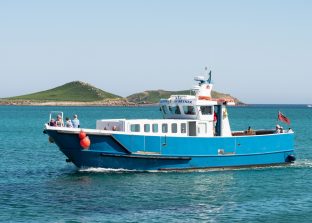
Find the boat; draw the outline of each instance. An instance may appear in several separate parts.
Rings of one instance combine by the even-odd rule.
[[[163,117],[162,119],[108,119],[96,120],[96,128],[94,129],[60,127],[52,126],[48,123],[44,126],[44,133],[49,136],[49,141],[55,143],[67,158],[66,162],[71,162],[79,168],[97,167],[104,168],[142,171],[167,170],[187,170],[217,168],[227,169],[232,168],[281,165],[295,162],[294,143],[294,131],[275,131],[275,129],[262,129],[254,130],[250,128],[238,131],[232,131],[230,124],[226,101],[219,101],[211,98],[212,85],[211,72],[204,75],[195,77],[196,85],[192,89],[192,95],[171,95],[170,98],[160,100],[159,109]],[[49,122],[56,114],[63,117],[63,112],[50,112]]]
[[[307,107],[312,108],[312,105],[307,105]]]

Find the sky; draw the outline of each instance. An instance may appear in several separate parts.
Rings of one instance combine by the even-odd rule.
[[[215,90],[233,95],[245,103],[262,104],[312,104],[312,71],[312,1],[296,0],[263,0],[259,1],[247,0],[211,0],[110,0],[92,0],[88,1],[72,0],[36,1],[0,0],[0,75],[1,79],[0,98],[21,95],[49,89],[77,80],[84,81],[106,91],[123,96],[151,89],[180,90],[189,89],[195,85],[194,77],[202,74],[206,66],[211,70]]]

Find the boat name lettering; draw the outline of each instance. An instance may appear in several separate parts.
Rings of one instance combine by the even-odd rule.
[[[180,100],[174,100],[174,103],[185,103],[192,104],[192,101],[190,100],[184,100],[178,99]]]

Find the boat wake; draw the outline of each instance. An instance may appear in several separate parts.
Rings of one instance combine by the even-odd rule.
[[[223,171],[236,170],[251,169],[251,167],[247,168],[235,168],[231,167],[225,168],[209,168],[189,169],[175,169],[169,170],[171,169],[149,170],[134,170],[124,169],[120,169],[93,167],[88,167],[90,168],[84,167],[86,168],[82,168],[78,169],[78,172],[85,173],[190,173],[194,172],[196,173],[215,172]],[[257,167],[252,167],[255,168]]]
[[[301,160],[295,161],[295,163],[291,166],[295,167],[300,168],[312,168],[312,160],[310,159],[303,159]]]
[[[259,170],[271,168],[271,169],[290,168],[312,168],[312,160],[305,159],[303,160],[299,160],[292,164],[288,165],[278,165],[274,166],[258,167],[257,166],[253,167],[237,167],[233,168],[233,167],[222,168],[192,169],[183,169],[177,170],[179,169],[169,170],[135,170],[124,169],[102,168],[98,168],[94,167],[86,168],[82,168],[78,169],[78,172],[85,173],[196,173],[215,172],[234,171]]]
[[[134,172],[139,172],[135,170],[120,169],[106,168],[99,168],[91,167],[89,168],[81,168],[77,170],[80,172],[85,172],[89,173],[87,172],[94,173],[117,173]]]
[[[119,169],[110,168],[90,167],[85,167],[78,169],[78,172],[85,173],[171,173],[175,172],[184,173],[196,172],[203,173],[201,172],[228,171],[237,171],[242,170],[263,169],[274,168],[272,169],[279,168],[312,168],[312,160],[310,159],[300,159],[289,165],[278,165],[274,166],[258,167],[257,166],[253,167],[237,167],[233,168],[233,167],[218,168],[188,169],[177,169],[167,170],[169,169],[163,170],[132,170],[119,168]]]

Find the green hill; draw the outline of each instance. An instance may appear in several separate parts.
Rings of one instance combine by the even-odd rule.
[[[74,81],[52,89],[35,93],[20,96],[5,98],[7,100],[20,100],[43,101],[64,101],[83,102],[87,102],[98,101],[108,99],[118,99],[122,98],[122,97],[106,92],[91,85],[80,81]]]
[[[151,90],[149,91],[145,91],[140,93],[136,93],[131,95],[126,98],[130,102],[141,104],[157,103],[159,102],[161,98],[168,98],[172,95],[190,95],[192,92],[189,90],[175,91],[155,90]],[[236,104],[242,104],[242,102],[228,94],[220,93],[221,92],[212,91],[212,97],[215,98],[230,98],[235,100]]]
[[[144,91],[144,92],[133,94],[125,98],[106,92],[91,85],[80,81],[74,81],[52,89],[35,93],[19,96],[0,99],[0,104],[32,105],[33,104],[38,105],[50,104],[55,103],[59,105],[106,105],[122,105],[145,104],[152,104],[159,103],[161,98],[168,98],[172,95],[189,95],[193,93],[189,90],[176,91],[154,90]],[[234,98],[230,95],[212,91],[212,98],[229,98],[233,99],[238,104],[242,104],[238,99]]]
[[[157,103],[159,102],[161,98],[169,98],[172,94],[185,95],[189,95],[190,93],[190,91],[174,91],[156,90],[148,90],[150,91],[145,91],[140,93],[136,93],[131,95],[127,97],[128,101],[136,103]]]

